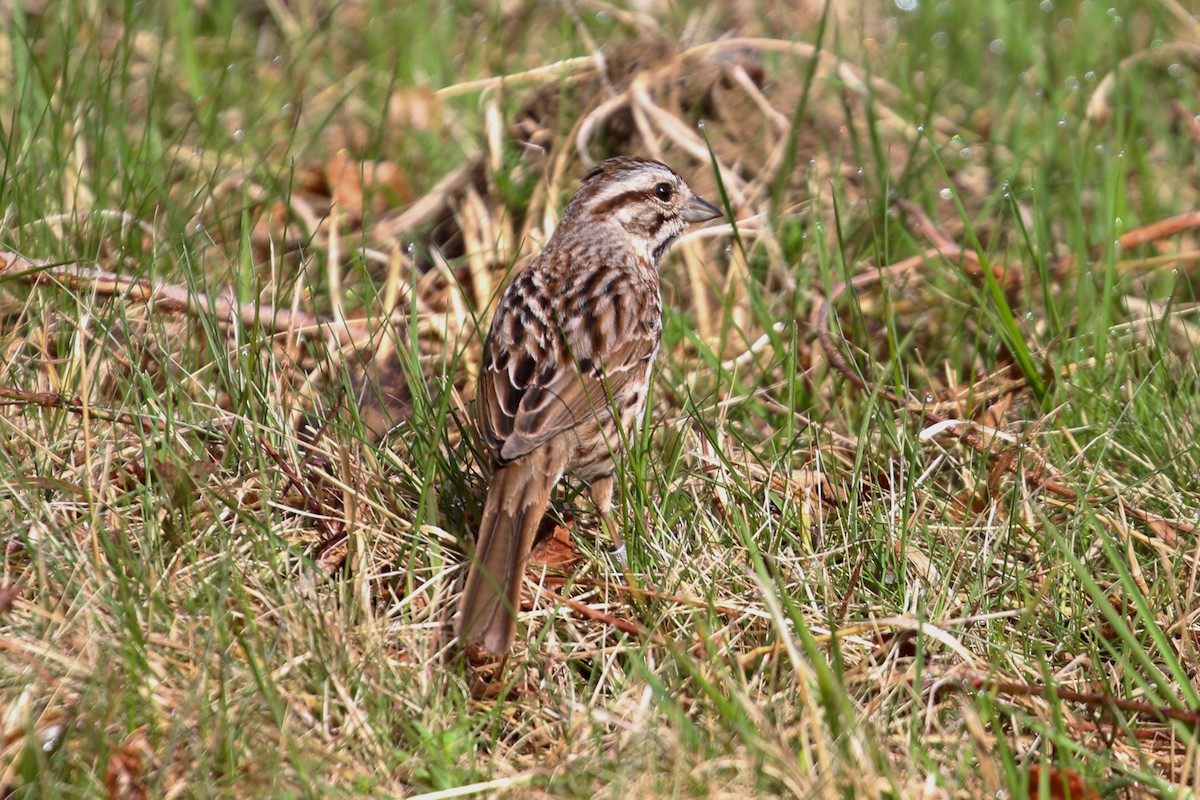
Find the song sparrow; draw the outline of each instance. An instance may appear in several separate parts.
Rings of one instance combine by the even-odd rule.
[[[459,637],[470,656],[506,656],[514,641],[524,567],[553,488],[564,474],[590,484],[591,497],[610,537],[619,542],[610,516],[616,455],[642,418],[662,328],[658,262],[688,224],[719,217],[719,209],[697,196],[677,173],[657,161],[621,156],[603,162],[586,176],[545,249],[519,273],[500,298],[486,342],[477,392],[478,423],[494,466],[484,511],[460,606]]]

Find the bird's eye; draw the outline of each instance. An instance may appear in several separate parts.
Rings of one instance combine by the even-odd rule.
[[[674,193],[674,189],[671,184],[664,182],[659,182],[654,188],[654,193],[657,198],[664,202],[670,201]]]

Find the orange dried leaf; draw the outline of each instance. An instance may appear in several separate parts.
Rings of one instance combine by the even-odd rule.
[[[346,149],[340,149],[324,163],[325,178],[332,200],[346,216],[357,219],[362,216],[367,198],[371,198],[371,209],[377,214],[391,207],[411,202],[414,194],[406,174],[396,165],[387,161],[370,161],[362,162],[352,158]]]
[[[145,785],[145,777],[142,757],[134,747],[127,746],[119,749],[110,756],[105,771],[105,779],[106,795],[109,800],[144,800],[150,796]]]
[[[441,103],[429,87],[423,87],[413,90],[398,91],[392,94],[388,101],[388,120],[390,128],[394,130],[410,129],[417,131],[426,131],[433,123],[440,123],[441,115]]]
[[[348,152],[343,149],[338,151],[325,163],[325,175],[332,199],[345,213],[360,214],[362,209],[364,196],[363,179],[360,164],[349,156]]]
[[[17,598],[21,593],[21,585],[17,583],[10,583],[0,587],[0,614],[6,613],[11,610]]]
[[[569,522],[567,526],[555,526],[552,535],[535,545],[529,561],[531,566],[542,567],[551,567],[561,569],[570,569],[582,561],[582,557],[570,536]]]
[[[1049,800],[1093,800],[1099,800],[1099,795],[1096,789],[1087,785],[1079,774],[1073,770],[1054,767],[1049,767],[1048,785],[1049,791]],[[1029,772],[1028,795],[1031,800],[1042,800],[1040,793],[1040,781],[1041,765],[1033,765]]]

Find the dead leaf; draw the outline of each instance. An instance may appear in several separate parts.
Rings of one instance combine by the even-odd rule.
[[[1099,795],[1096,789],[1085,784],[1083,777],[1073,770],[1049,767],[1048,783],[1049,787],[1049,800],[1095,800],[1099,800]],[[1028,795],[1031,800],[1042,800],[1040,793],[1040,779],[1041,765],[1033,765],[1029,771]]]
[[[564,570],[571,569],[582,561],[582,556],[576,547],[571,537],[570,533],[573,526],[573,520],[568,520],[565,525],[556,525],[551,536],[536,544],[531,554],[529,562],[531,566],[542,567],[549,567]]]
[[[4,614],[11,610],[17,597],[21,595],[21,586],[17,583],[11,583],[0,587],[0,614]]]
[[[364,182],[359,163],[352,159],[346,149],[340,149],[325,163],[325,176],[333,201],[347,213],[361,213],[364,196],[363,184]]]
[[[133,745],[126,745],[114,752],[109,758],[105,771],[105,787],[108,800],[144,800],[149,797],[145,782],[144,764],[141,755]]]
[[[404,172],[393,163],[386,161],[359,161],[351,157],[349,151],[343,148],[338,150],[325,162],[325,177],[333,201],[345,215],[356,219],[362,217],[365,210],[364,203],[371,197],[371,210],[376,213],[382,213],[390,208],[412,202],[413,192]]]
[[[425,131],[434,123],[440,122],[441,114],[441,103],[429,87],[422,87],[417,89],[394,92],[389,98],[387,115],[390,128],[394,130],[410,129],[417,131]]]

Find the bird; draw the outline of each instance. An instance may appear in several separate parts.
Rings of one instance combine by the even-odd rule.
[[[593,504],[612,542],[621,542],[610,515],[617,461],[643,418],[662,330],[659,262],[689,225],[721,217],[719,208],[698,196],[678,173],[663,163],[641,157],[617,156],[601,162],[585,176],[544,249],[520,270],[500,296],[484,345],[476,398],[477,427],[492,465],[487,496],[458,609],[458,640],[470,659],[507,658],[513,645],[525,566],[555,485],[565,476],[588,485]]]

